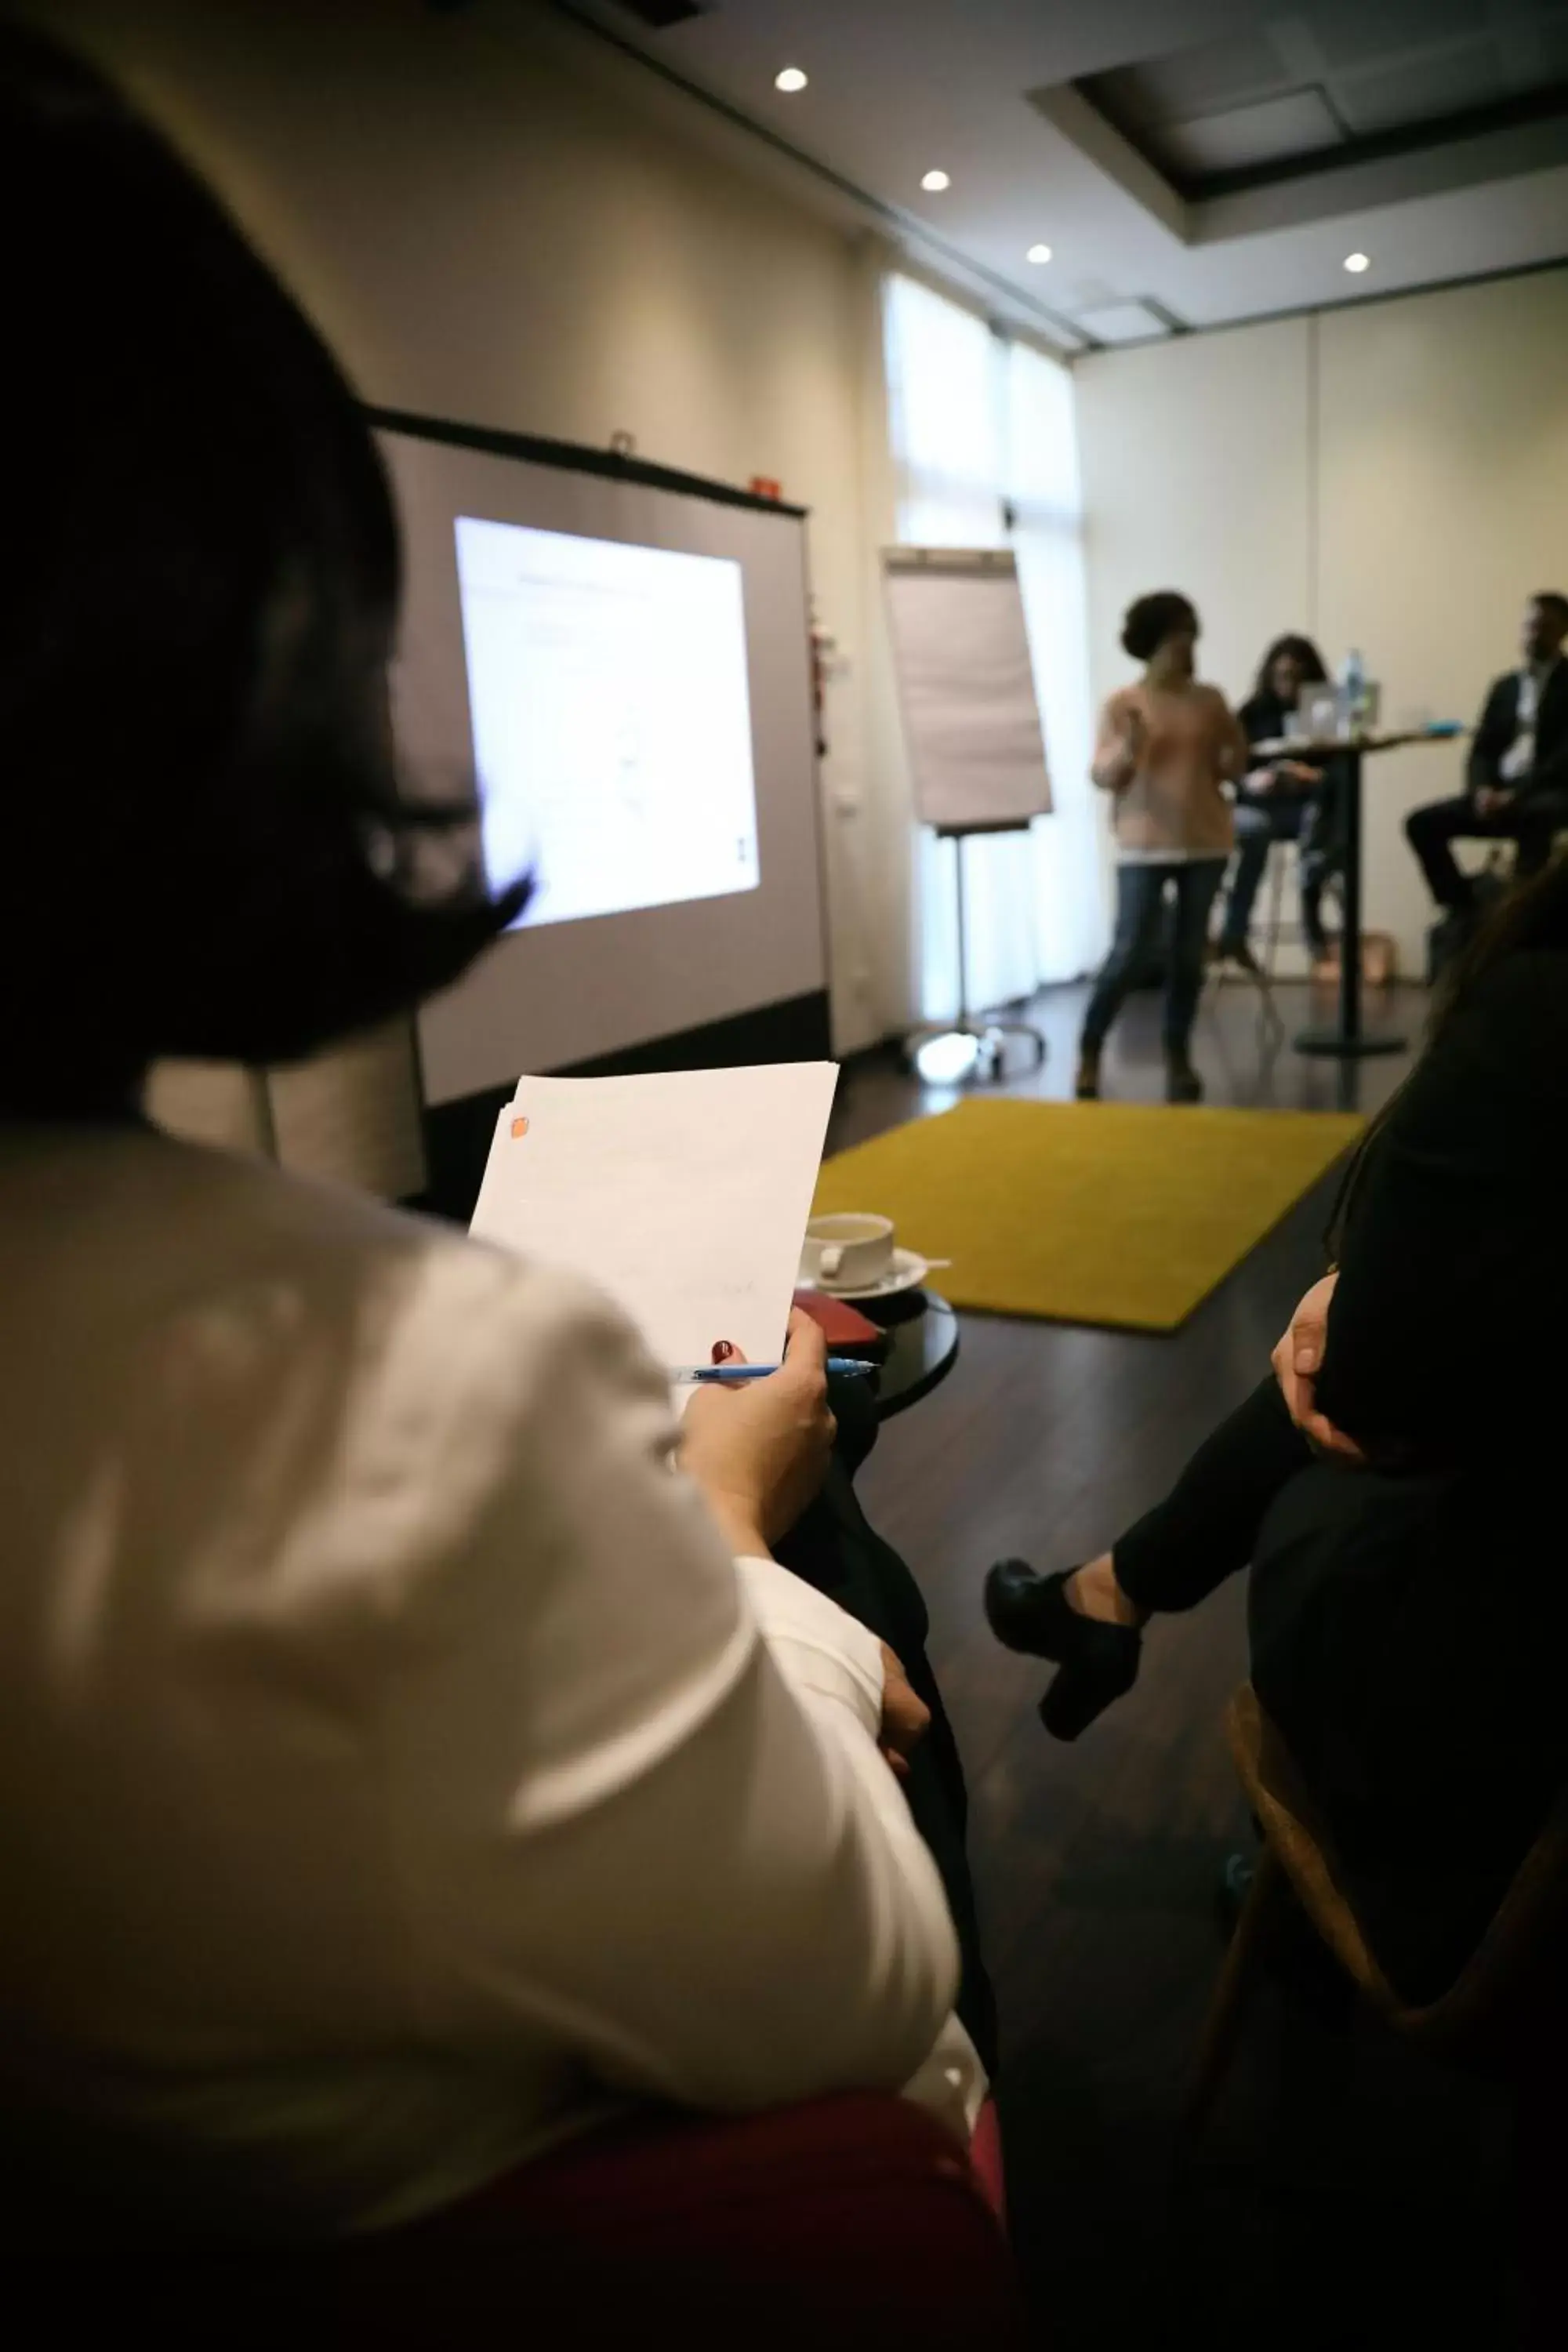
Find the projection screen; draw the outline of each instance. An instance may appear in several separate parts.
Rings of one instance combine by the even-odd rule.
[[[804,522],[795,510],[709,494],[704,486],[571,451],[524,457],[433,437],[402,421],[379,432],[395,485],[405,537],[405,601],[394,688],[398,751],[412,782],[436,793],[479,781],[485,866],[493,884],[531,871],[536,893],[521,923],[419,1018],[418,1042],[426,1103],[437,1106],[805,995],[826,986]]]

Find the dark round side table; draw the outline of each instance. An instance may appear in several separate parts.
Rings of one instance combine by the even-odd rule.
[[[921,1289],[875,1303],[861,1302],[860,1311],[888,1333],[889,1349],[876,1377],[876,1393],[879,1419],[884,1421],[913,1406],[931,1393],[952,1371],[960,1349],[959,1318],[954,1308],[936,1294]]]

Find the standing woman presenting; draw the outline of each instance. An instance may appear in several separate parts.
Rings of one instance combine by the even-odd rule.
[[[1197,1102],[1203,1087],[1190,1061],[1190,1038],[1202,983],[1209,913],[1233,846],[1233,814],[1222,786],[1243,774],[1249,756],[1244,733],[1221,692],[1194,677],[1194,651],[1201,624],[1193,604],[1178,593],[1162,592],[1136,599],[1125,616],[1121,643],[1128,654],[1146,665],[1142,680],[1110,697],[1102,712],[1091,772],[1095,783],[1113,795],[1118,884],[1116,925],[1111,949],[1093,989],[1085,1019],[1076,1090],[1080,1100],[1099,1097],[1102,1046],[1143,957],[1156,939],[1167,883],[1174,887],[1177,912],[1168,959],[1164,1024],[1168,1100]]]

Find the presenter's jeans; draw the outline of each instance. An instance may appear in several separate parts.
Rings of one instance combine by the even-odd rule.
[[[1089,997],[1081,1042],[1085,1054],[1098,1054],[1142,965],[1160,943],[1162,915],[1167,887],[1175,894],[1175,919],[1167,941],[1163,1036],[1166,1052],[1185,1056],[1202,987],[1210,912],[1226,867],[1225,856],[1162,863],[1122,863],[1118,866],[1116,925],[1111,948]]]

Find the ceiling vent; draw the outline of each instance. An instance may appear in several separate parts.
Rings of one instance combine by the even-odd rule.
[[[1165,306],[1150,298],[1136,298],[1079,310],[1076,321],[1086,335],[1102,344],[1122,344],[1153,340],[1183,331],[1184,322],[1177,319]]]
[[[711,12],[710,0],[617,0],[624,10],[649,28],[661,31]]]

